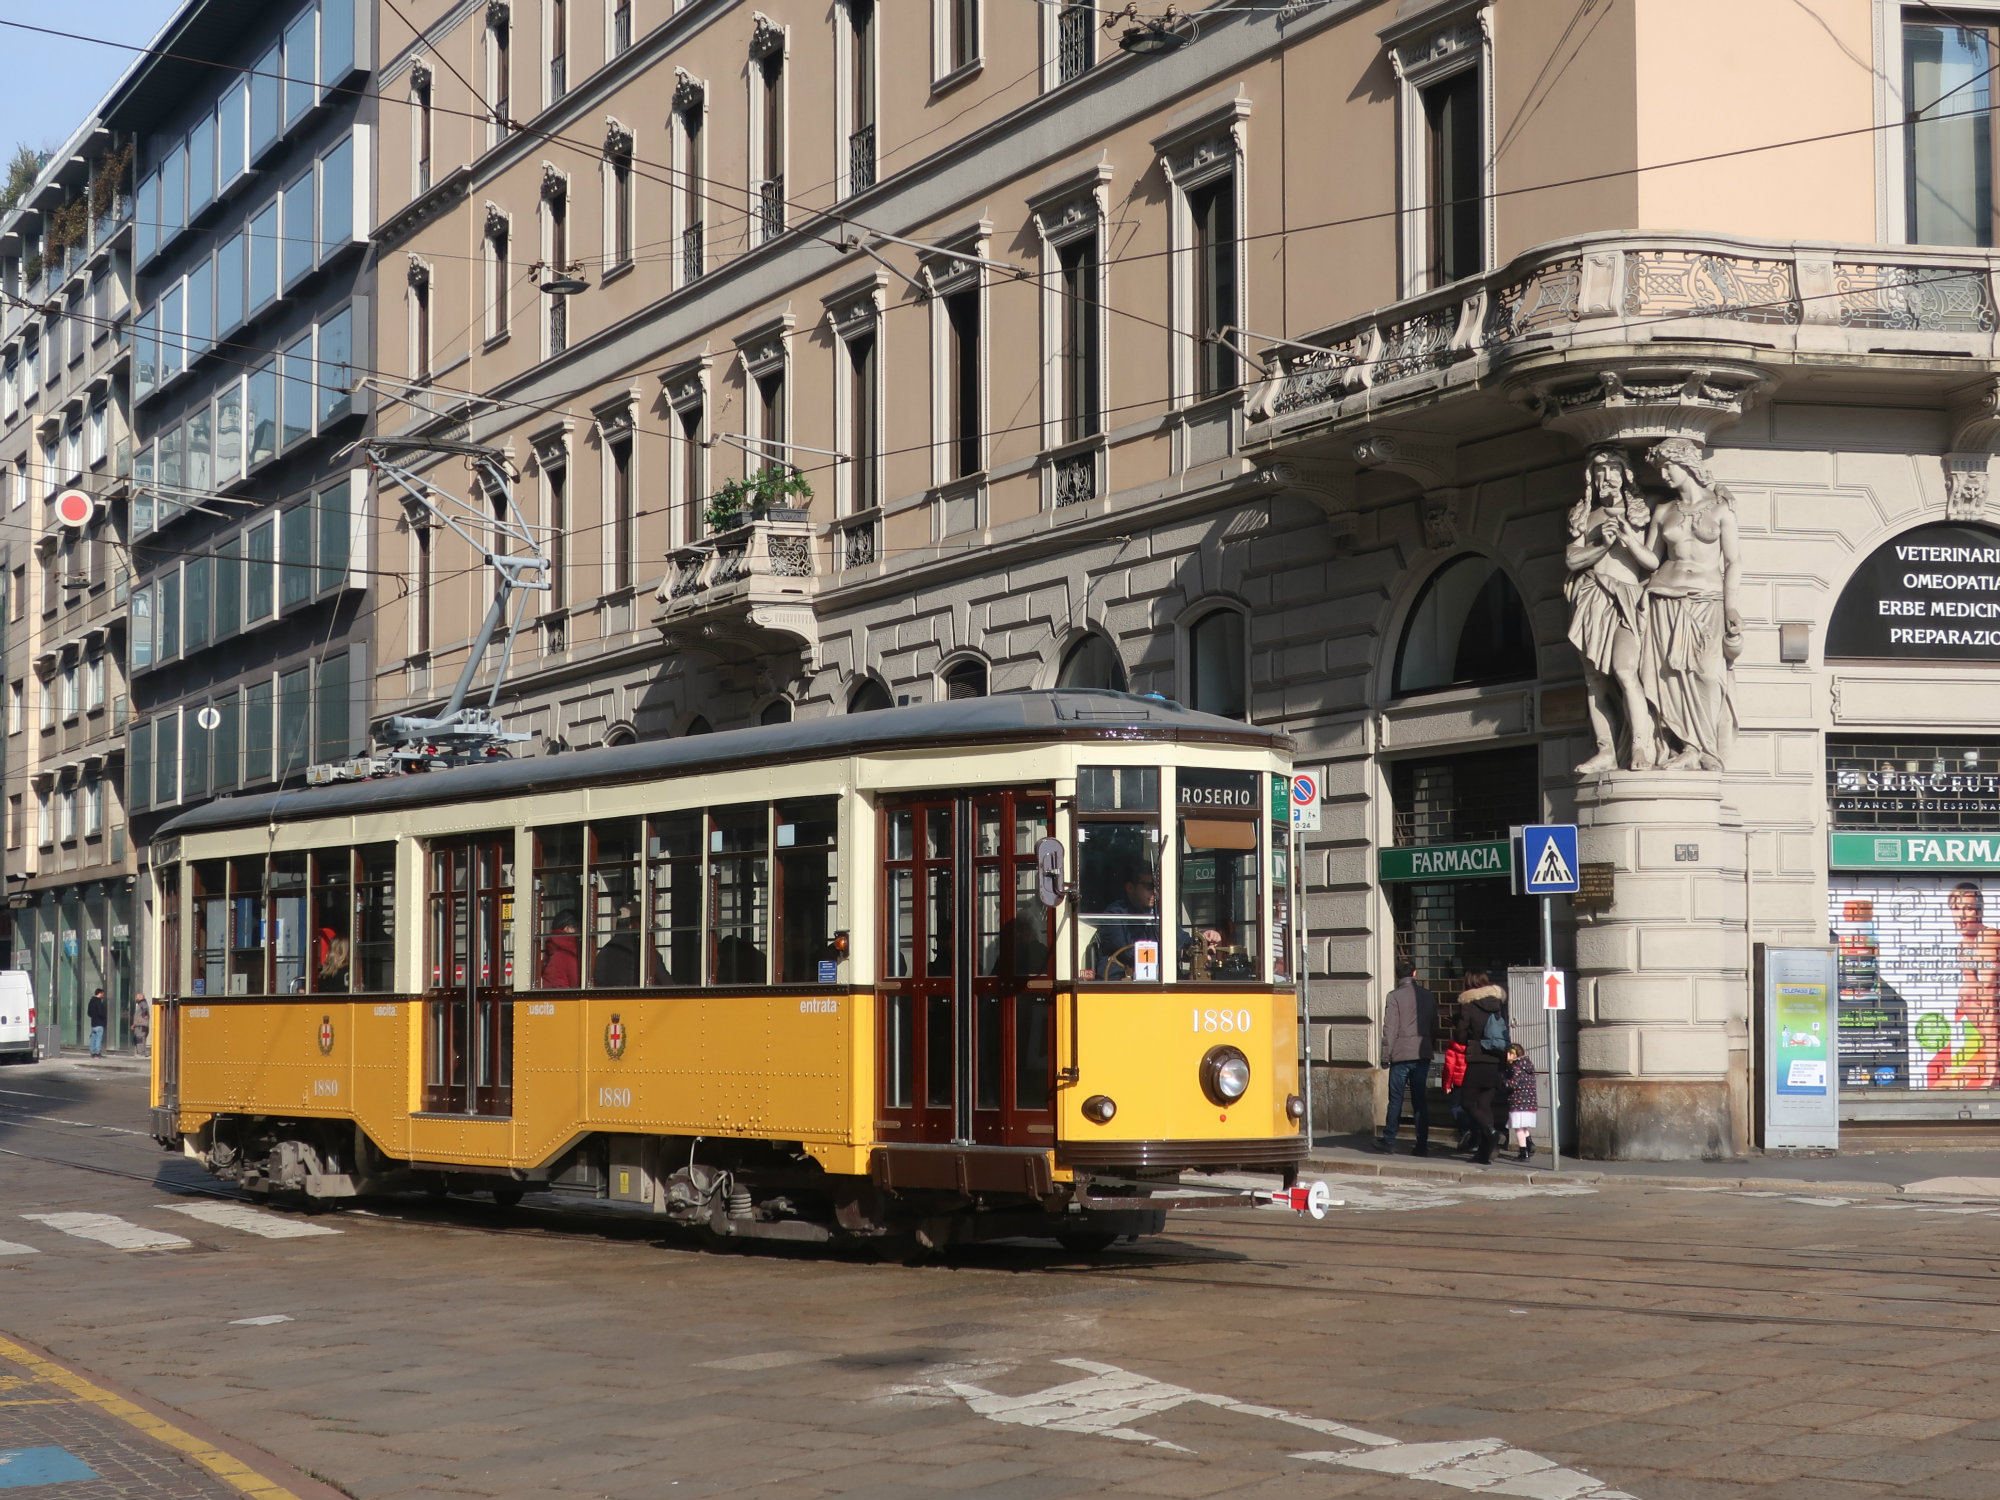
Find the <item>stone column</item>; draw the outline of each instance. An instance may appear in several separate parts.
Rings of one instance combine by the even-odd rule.
[[[1613,864],[1615,902],[1608,911],[1578,918],[1575,931],[1579,984],[1579,1147],[1586,1158],[1659,1160],[1732,1157],[1747,1137],[1747,1030],[1747,842],[1740,813],[1725,801],[1720,775],[1683,772],[1612,772],[1578,782],[1579,858]]]

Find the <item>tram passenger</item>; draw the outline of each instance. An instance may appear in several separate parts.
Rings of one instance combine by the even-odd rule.
[[[598,947],[594,958],[592,984],[602,988],[632,987],[639,983],[639,940],[637,912],[631,901],[622,901],[614,913],[612,934]]]
[[[1028,913],[1018,913],[1001,932],[1000,952],[1011,952],[1013,959],[1012,976],[1019,978],[1044,975],[1047,969],[1049,950],[1045,937],[1045,921]]]
[[[550,933],[544,941],[537,981],[539,987],[551,989],[575,989],[581,986],[581,944],[575,917],[567,912],[557,915]]]

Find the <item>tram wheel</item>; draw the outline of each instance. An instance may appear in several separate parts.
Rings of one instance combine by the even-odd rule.
[[[504,1209],[510,1209],[522,1202],[523,1190],[517,1186],[495,1187],[491,1191],[492,1197],[497,1206]]]
[[[1079,1254],[1098,1254],[1110,1248],[1119,1237],[1114,1233],[1087,1231],[1076,1231],[1060,1234],[1056,1237],[1058,1242],[1065,1250]]]

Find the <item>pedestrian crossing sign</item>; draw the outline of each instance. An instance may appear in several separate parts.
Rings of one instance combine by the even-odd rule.
[[[1526,872],[1525,893],[1532,895],[1575,893],[1579,887],[1576,825],[1527,825],[1523,831],[1523,867]]]

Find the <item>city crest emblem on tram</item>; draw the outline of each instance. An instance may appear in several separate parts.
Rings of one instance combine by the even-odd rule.
[[[335,1032],[330,1016],[323,1016],[318,1029],[317,1039],[320,1052],[324,1055],[329,1055],[333,1051]]]
[[[604,1031],[604,1045],[608,1056],[614,1059],[621,1058],[626,1046],[626,1030],[619,1015],[613,1014]]]

